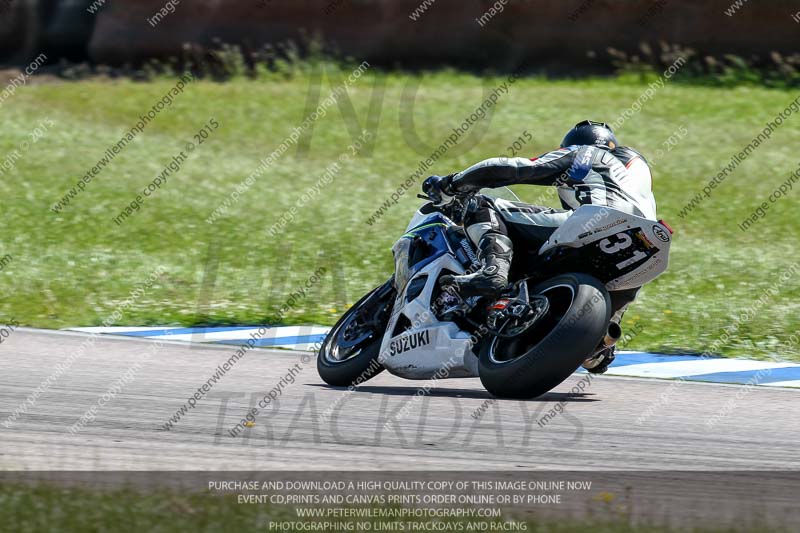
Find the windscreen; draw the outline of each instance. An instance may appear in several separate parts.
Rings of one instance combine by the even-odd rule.
[[[494,198],[503,199],[509,201],[520,201],[519,197],[512,191],[507,187],[499,187],[497,188],[484,188],[480,190],[480,194]]]

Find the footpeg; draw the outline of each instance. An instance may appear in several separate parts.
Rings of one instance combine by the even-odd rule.
[[[488,310],[487,325],[493,334],[502,337],[513,337],[521,334],[548,312],[549,308],[549,302],[545,296],[536,295],[530,298],[530,302],[515,298],[502,298],[493,303]]]

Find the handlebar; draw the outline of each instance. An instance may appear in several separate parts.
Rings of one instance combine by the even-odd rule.
[[[479,191],[475,191],[468,193],[460,194],[453,199],[450,203],[442,206],[435,206],[435,208],[457,224],[461,223],[465,213],[466,207],[470,199],[477,195]],[[416,196],[433,204],[435,200],[424,194],[417,194]]]

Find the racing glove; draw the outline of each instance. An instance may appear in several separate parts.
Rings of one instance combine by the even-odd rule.
[[[438,207],[444,206],[449,204],[455,199],[455,195],[450,187],[451,180],[454,174],[446,176],[430,176],[423,182],[422,187],[423,193],[428,196],[433,204]]]

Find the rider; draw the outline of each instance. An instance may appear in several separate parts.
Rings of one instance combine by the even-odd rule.
[[[645,158],[633,148],[620,146],[611,128],[604,123],[585,120],[575,125],[562,140],[560,148],[536,158],[493,158],[482,161],[461,172],[444,177],[431,176],[423,183],[423,189],[437,206],[447,205],[460,195],[470,193],[485,187],[492,188],[517,184],[548,185],[557,187],[563,209],[524,205],[515,221],[524,227],[530,244],[540,246],[579,206],[587,204],[606,206],[647,219],[656,220],[656,205],[652,190],[652,175]],[[475,295],[494,296],[507,286],[513,248],[506,225],[493,204],[485,199],[476,200],[469,203],[464,219],[464,226],[469,237],[477,247],[482,269],[474,273],[460,276],[444,276],[441,283],[454,286],[465,296]],[[626,307],[633,300],[638,289],[611,294],[615,312],[612,321],[619,323]],[[604,373],[614,356],[612,347],[589,371]]]

